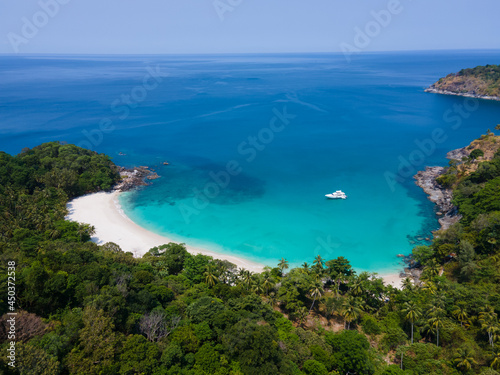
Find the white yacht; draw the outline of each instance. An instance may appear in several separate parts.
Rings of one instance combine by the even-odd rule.
[[[338,190],[333,193],[324,195],[329,199],[347,199],[347,195],[343,192],[340,190]]]

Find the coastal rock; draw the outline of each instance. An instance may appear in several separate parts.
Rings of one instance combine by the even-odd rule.
[[[144,186],[149,184],[145,182],[145,179],[153,180],[159,178],[158,174],[150,172],[149,167],[142,167],[130,168],[119,167],[119,172],[122,180],[114,186],[114,190],[123,192],[131,190],[139,186]]]
[[[471,150],[468,148],[470,147],[465,147],[457,149],[448,152],[446,156],[446,158],[453,160],[461,160],[465,157],[469,157]]]
[[[154,180],[160,178],[160,176],[155,172],[151,174],[146,177],[149,180]]]
[[[500,101],[500,97],[494,96],[480,95],[473,93],[465,92],[467,93],[455,92],[446,90],[438,89],[433,85],[430,86],[430,87],[424,90],[425,92],[432,93],[448,95],[451,95],[467,97],[478,99],[480,99],[495,100]]]
[[[415,283],[413,284],[419,285],[421,284],[420,279],[421,273],[422,275],[422,270],[418,268],[405,268],[404,270],[405,276],[406,274],[405,278],[408,277]]]
[[[439,222],[441,226],[440,230],[448,229],[453,224],[459,221],[461,217],[458,215],[457,208],[452,203],[452,190],[444,188],[436,182],[436,178],[445,172],[445,167],[428,167],[423,171],[419,171],[414,177],[416,180],[416,184],[423,189],[426,194],[428,194],[428,199],[435,203],[438,207],[440,215]]]

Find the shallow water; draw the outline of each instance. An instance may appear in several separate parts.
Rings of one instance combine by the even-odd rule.
[[[458,52],[379,53],[360,55],[348,64],[342,55],[132,56],[56,56],[0,57],[0,120],[1,149],[13,153],[49,140],[72,142],[111,155],[118,165],[149,165],[162,176],[149,187],[124,195],[121,200],[124,210],[133,220],[147,228],[193,245],[217,250],[273,265],[283,256],[294,265],[312,261],[319,253],[326,259],[345,255],[358,269],[387,272],[397,269],[399,260],[395,255],[410,252],[412,247],[438,226],[433,206],[410,177],[425,165],[446,164],[445,153],[451,149],[463,146],[498,123],[500,103],[424,93],[423,89],[443,75],[465,68],[499,61],[500,51],[462,51]],[[347,193],[348,200],[326,200],[324,195],[338,189]]]

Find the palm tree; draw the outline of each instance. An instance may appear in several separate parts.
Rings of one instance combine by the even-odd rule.
[[[345,276],[341,273],[339,272],[336,277],[335,280],[336,286],[337,284],[336,293],[336,297],[338,298],[340,294],[340,284],[345,281]]]
[[[494,342],[496,338],[498,333],[500,330],[497,322],[493,320],[486,320],[481,323],[481,328],[488,333],[489,343],[493,349],[494,346]]]
[[[261,278],[257,276],[252,279],[252,289],[256,294],[261,295],[262,294],[264,290],[262,280]]]
[[[500,330],[498,325],[497,316],[495,312],[493,307],[489,305],[486,305],[479,314],[479,321],[483,330],[487,332],[489,340],[489,344],[494,348],[494,341],[497,335]]]
[[[209,287],[213,287],[219,280],[216,274],[216,269],[214,265],[212,264],[208,264],[206,267],[206,271],[204,272],[205,280]]]
[[[86,240],[86,236],[91,237],[94,233],[95,235],[95,227],[88,224],[80,224],[77,229],[77,234],[80,238],[80,241],[82,241]]]
[[[437,289],[436,285],[432,282],[431,281],[427,281],[426,283],[425,281],[423,288],[422,286],[422,290],[429,292],[432,296],[433,295],[437,293]]]
[[[60,237],[60,231],[54,228],[50,229],[49,228],[48,235],[49,235],[51,239],[55,239],[59,237]]]
[[[457,319],[461,323],[461,327],[463,327],[463,323],[468,320],[468,314],[466,308],[466,306],[464,302],[459,302],[452,312],[452,313]]]
[[[496,370],[499,370],[500,368],[500,350],[495,350],[492,354],[491,358],[492,360],[490,364],[490,367]]]
[[[473,364],[474,364],[478,363],[474,360],[474,352],[467,348],[461,348],[456,351],[453,361],[458,369],[463,371],[467,371],[471,369]]]
[[[316,298],[321,297],[324,291],[322,287],[322,284],[318,282],[315,282],[309,292],[312,297],[314,297],[313,302],[309,311],[309,313],[310,313],[314,305]]]
[[[304,306],[303,306],[298,309],[297,314],[300,326],[301,325],[302,325],[306,319],[308,315],[308,311],[306,307]]]
[[[403,360],[405,352],[406,351],[405,348],[408,349],[404,346],[404,342],[403,345],[402,345],[397,349],[400,350],[401,354],[400,369],[403,370]],[[397,353],[396,354],[397,356]]]
[[[307,271],[309,268],[309,264],[306,262],[305,261],[302,265],[302,269],[303,268]]]
[[[278,301],[277,297],[276,296],[275,292],[271,292],[268,297],[268,302],[273,308],[277,305]]]
[[[222,263],[217,264],[217,273],[219,276],[218,278],[220,282],[227,283],[228,281],[228,269],[227,265],[221,262]]]
[[[270,272],[264,272],[262,278],[262,285],[263,287],[266,291],[266,295],[269,295],[269,289],[274,287],[275,284]]]
[[[490,320],[494,320],[497,318],[497,314],[495,312],[493,307],[489,305],[485,305],[481,310],[479,314],[479,320],[481,321]]]
[[[432,259],[424,269],[424,273],[425,273],[431,278],[438,276],[441,270],[441,267],[436,260]]]
[[[411,292],[413,292],[414,288],[414,285],[412,281],[409,277],[406,277],[402,282],[402,286],[403,290]]]
[[[240,278],[241,282],[245,287],[247,291],[251,286],[252,284],[252,274],[250,271],[246,270],[242,270],[241,274],[240,272]]]
[[[358,296],[362,295],[364,290],[362,281],[359,277],[357,278],[353,278],[351,284],[350,282],[350,286],[351,294],[354,296]]]
[[[337,310],[338,304],[338,299],[330,297],[326,298],[327,299],[322,302],[325,308],[325,314],[327,319]]]
[[[350,329],[350,323],[358,319],[362,312],[362,300],[358,297],[348,296],[344,301],[342,305],[342,315],[344,318],[346,324],[347,322],[347,329]]]
[[[278,264],[278,268],[279,268],[282,275],[283,275],[284,270],[289,268],[289,264],[288,262],[285,258],[281,258],[280,262]]]
[[[440,308],[435,308],[430,314],[429,313],[430,317],[428,320],[428,324],[431,330],[435,330],[437,335],[437,346],[439,346],[439,329],[443,327],[444,321],[443,316],[444,318],[444,310]]]
[[[315,258],[315,260],[313,262],[318,271],[322,271],[324,266],[325,262],[321,256],[319,255],[318,254]]]
[[[438,293],[440,294],[436,294],[435,297],[432,302],[434,307],[444,310],[446,305],[446,296],[442,293]]]
[[[414,322],[419,319],[422,314],[422,311],[420,307],[415,302],[411,301],[410,302],[406,302],[404,305],[404,309],[402,311],[405,315],[405,319],[411,322],[411,344],[413,344],[413,340]]]

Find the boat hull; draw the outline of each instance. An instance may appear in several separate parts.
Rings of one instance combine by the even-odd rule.
[[[328,199],[347,199],[347,196],[334,196],[330,194],[328,194],[324,196]]]

